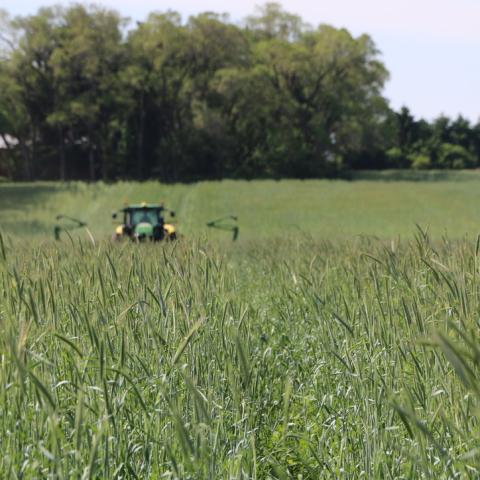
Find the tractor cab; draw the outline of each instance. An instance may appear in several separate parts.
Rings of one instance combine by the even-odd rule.
[[[175,213],[166,209],[162,204],[149,204],[145,203],[128,205],[120,211],[123,215],[123,224],[118,226],[115,231],[114,238],[116,240],[126,237],[136,241],[150,240],[151,241],[172,240],[176,239],[176,230],[173,224],[165,222],[165,215],[169,214],[171,217],[175,217]],[[112,214],[112,218],[116,219],[118,215],[117,212]]]

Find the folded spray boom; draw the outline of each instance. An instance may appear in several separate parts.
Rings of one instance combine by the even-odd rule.
[[[88,235],[93,244],[95,244],[94,238],[90,231],[87,227],[87,223],[73,217],[65,215],[57,215],[56,218],[57,222],[61,220],[67,220],[73,223],[68,225],[58,225],[58,224],[54,226],[54,235],[56,240],[60,240],[60,236],[61,232],[67,233],[76,229],[85,228]]]
[[[231,215],[225,216],[211,221],[207,223],[207,227],[213,228],[221,230],[233,232],[233,241],[236,241],[239,235],[239,227],[235,224],[230,222],[238,222],[238,217]]]

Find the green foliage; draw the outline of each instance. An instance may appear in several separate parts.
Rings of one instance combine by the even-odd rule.
[[[405,156],[405,155],[399,147],[391,147],[386,153],[386,154],[388,165],[394,168],[397,168],[403,165],[405,165],[408,160]]]
[[[413,169],[427,169],[431,167],[432,165],[431,159],[428,155],[420,153],[413,153],[408,156],[408,159]]]
[[[348,31],[327,25],[311,26],[276,3],[265,3],[240,26],[231,22],[227,16],[205,12],[183,21],[178,12],[153,13],[133,27],[116,12],[96,5],[41,8],[37,14],[12,20],[5,11],[0,11],[0,137],[16,139],[0,158],[0,171],[15,179],[76,179],[103,180],[156,178],[166,181],[230,178],[326,177],[338,175],[347,169],[404,168],[475,168],[480,155],[480,129],[462,117],[452,120],[442,116],[431,123],[415,119],[407,107],[392,112],[382,93],[388,74],[373,40],[366,34],[354,36]]]
[[[312,28],[307,24],[298,16],[284,11],[280,3],[272,2],[268,2],[263,5],[256,7],[255,15],[249,16],[246,20],[247,28],[254,32],[255,36],[264,39],[264,38],[271,39],[275,38],[286,41],[295,40],[299,39],[305,31]]]
[[[388,73],[377,57],[376,47],[368,36],[353,37],[349,32],[324,25],[314,29],[276,4],[268,3],[247,19],[245,29],[230,23],[225,16],[207,13],[192,17],[184,24],[177,13],[153,14],[122,36],[123,22],[117,13],[100,7],[76,5],[41,9],[37,15],[21,18],[11,24],[20,39],[11,54],[0,61],[0,82],[6,84],[0,96],[1,133],[14,136],[20,144],[12,153],[23,152],[24,173],[18,168],[12,174],[18,178],[44,177],[106,179],[120,176],[159,177],[165,180],[231,176],[318,176],[337,171],[346,154],[368,143],[368,132],[376,132],[377,118],[388,110],[380,92]]]
[[[448,143],[445,143],[441,145],[439,153],[438,164],[440,167],[447,168],[460,169],[469,168],[475,165],[475,160],[472,154],[464,147],[460,145],[456,145]]]

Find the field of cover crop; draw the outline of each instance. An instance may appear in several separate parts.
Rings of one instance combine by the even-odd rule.
[[[1,478],[191,478],[315,479],[320,478],[478,478],[480,474],[479,381],[480,244],[475,233],[475,210],[468,201],[480,196],[476,181],[394,182],[366,180],[359,182],[230,182],[162,187],[155,183],[104,185],[0,185],[0,412]],[[109,214],[126,196],[131,201],[155,201],[157,192],[177,213],[186,236],[174,245],[112,244],[107,239],[112,227]],[[88,219],[96,244],[80,233],[56,244],[50,232],[57,212]],[[206,221],[225,212],[240,215],[240,242],[230,243],[228,234],[200,231]],[[296,219],[301,228],[282,229],[282,219]],[[345,213],[344,228],[335,229],[334,212],[339,220]],[[398,215],[380,215],[390,202]],[[427,233],[421,218],[434,212]],[[424,209],[418,199],[431,199]],[[255,225],[263,214],[262,229]],[[446,222],[438,222],[443,209]]]

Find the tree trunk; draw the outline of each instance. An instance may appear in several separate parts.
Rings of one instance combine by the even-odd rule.
[[[12,147],[4,133],[0,134],[0,138],[2,139],[5,146],[7,150],[7,159],[14,157],[15,159]],[[7,167],[9,163],[7,160],[7,165],[5,168],[4,172],[0,172],[0,174],[4,173],[9,179],[12,175],[12,169]],[[1,156],[0,158],[0,165],[1,163]]]
[[[137,154],[138,176],[138,180],[143,180],[144,176],[144,137],[145,117],[144,98],[144,94],[142,91],[141,96],[140,105],[139,124],[139,128],[137,146]]]
[[[107,152],[105,148],[101,148],[100,150],[101,158],[101,167],[102,179],[105,183],[106,182],[108,178],[107,158]]]
[[[89,179],[92,183],[96,180],[96,176],[95,153],[95,145],[92,140],[93,138],[93,129],[90,125],[88,132],[89,144],[88,160],[89,164]]]
[[[66,162],[65,149],[64,138],[63,129],[62,127],[58,127],[58,136],[59,146],[60,168],[60,178],[61,182],[66,180]]]
[[[95,182],[95,163],[94,150],[92,145],[90,145],[89,148],[89,178],[91,182]]]
[[[20,146],[22,154],[23,160],[24,180],[28,180],[27,181],[31,180],[30,154],[30,153],[26,144],[22,139],[19,139]]]
[[[95,177],[95,162],[94,147],[90,139],[89,142],[89,178],[91,182],[94,182],[96,178]]]

